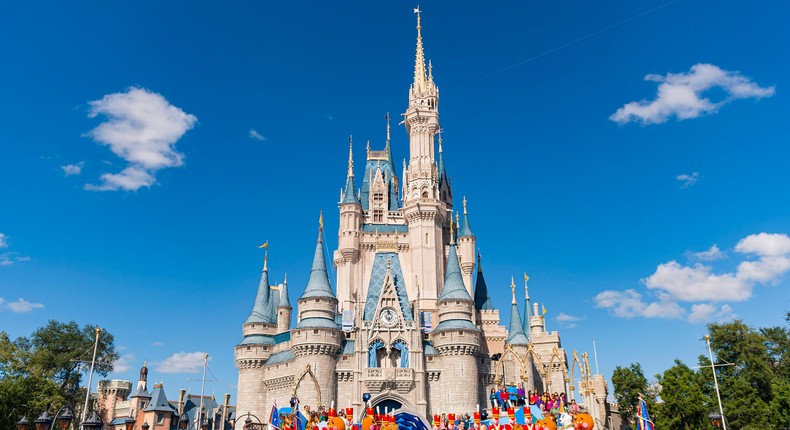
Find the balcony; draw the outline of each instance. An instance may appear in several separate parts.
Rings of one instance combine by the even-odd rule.
[[[376,393],[391,389],[403,394],[408,393],[414,385],[414,369],[410,368],[366,368],[364,375],[364,382],[366,386],[371,392]]]

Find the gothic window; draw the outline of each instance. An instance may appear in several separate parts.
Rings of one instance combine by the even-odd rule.
[[[423,191],[422,196],[422,198],[428,198],[428,193],[427,191]]]
[[[409,363],[408,348],[404,341],[398,340],[392,346],[391,358],[392,362],[392,367],[399,367],[404,368],[408,367]]]
[[[383,203],[383,193],[374,193],[374,203],[381,204],[379,203]]]
[[[383,210],[379,209],[375,209],[373,212],[373,222],[376,223],[382,223],[383,221]]]
[[[386,355],[386,351],[384,347],[384,343],[380,340],[376,340],[369,346],[369,350],[368,367],[373,368],[377,368],[382,367]]]

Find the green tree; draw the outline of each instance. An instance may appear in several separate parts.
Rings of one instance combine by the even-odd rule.
[[[614,388],[614,395],[619,405],[620,414],[623,421],[629,423],[634,423],[639,398],[640,394],[647,393],[648,384],[641,367],[640,363],[633,363],[628,367],[623,367],[617,366],[614,370],[611,378]]]
[[[769,428],[770,411],[769,403],[773,397],[773,385],[775,378],[772,368],[766,337],[739,320],[722,324],[714,323],[707,325],[711,336],[711,347],[718,360],[716,364],[733,364],[716,367],[724,412],[732,428],[748,430]],[[712,373],[708,356],[700,356],[701,373],[709,379],[712,388]]]
[[[84,363],[91,361],[96,327],[92,325],[80,326],[74,322],[63,323],[52,320],[47,325],[36,330],[29,338],[23,336],[12,341],[6,332],[0,332],[0,428],[14,428],[17,420],[23,415],[33,418],[45,410],[55,413],[54,409],[68,403],[72,405],[76,413],[82,409],[86,388],[81,386],[83,379],[89,371],[90,366]],[[103,377],[112,371],[113,364],[119,357],[115,350],[113,337],[108,331],[101,331],[98,344],[95,373]]]
[[[704,384],[699,373],[695,372],[682,362],[676,358],[675,365],[656,377],[661,388],[660,395],[662,402],[656,405],[654,420],[657,428],[673,430],[680,430],[701,429],[706,427],[707,423],[708,408],[711,404],[711,398],[704,393]]]

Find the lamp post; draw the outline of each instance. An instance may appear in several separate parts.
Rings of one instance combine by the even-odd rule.
[[[59,409],[53,418],[51,418],[46,410],[37,418],[33,422],[35,430],[66,430],[70,427],[74,417],[71,407],[67,404]],[[24,418],[17,423],[18,430],[27,430],[29,425],[28,419]],[[57,426],[58,427],[53,427],[53,423]]]
[[[722,428],[724,424],[725,418],[720,413],[713,411],[708,416],[709,419],[712,425],[717,428]]]
[[[83,430],[101,430],[103,426],[103,423],[96,410],[94,410],[91,416],[86,420],[82,422],[81,426]]]
[[[251,430],[255,428],[254,425],[258,426],[262,426],[263,424],[258,417],[251,413],[252,412],[247,412],[247,413],[238,417],[237,418],[236,422],[240,421],[242,417],[246,417],[243,422],[244,422],[243,430]],[[252,418],[255,418],[255,422],[253,422]]]
[[[134,429],[135,419],[131,418],[127,418],[124,422],[125,426],[125,430],[132,430]]]
[[[712,355],[712,351],[710,343],[710,335],[706,333],[705,337],[707,345],[709,351],[709,355],[711,364],[711,368],[713,375],[715,390],[717,395],[717,399],[719,408],[720,422],[720,426],[725,430],[727,430],[727,425],[726,420],[724,416],[720,393]],[[713,420],[711,417],[711,421],[713,424]]]

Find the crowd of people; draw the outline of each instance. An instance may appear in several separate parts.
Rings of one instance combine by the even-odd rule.
[[[489,396],[489,400],[492,408],[504,408],[508,406],[517,406],[534,405],[544,414],[558,415],[562,413],[567,413],[574,415],[581,412],[580,407],[573,398],[569,403],[564,392],[560,393],[556,392],[552,393],[546,392],[541,393],[537,390],[534,391],[530,390],[525,392],[522,382],[516,385],[512,384],[506,386],[502,385],[497,388],[491,388]]]

